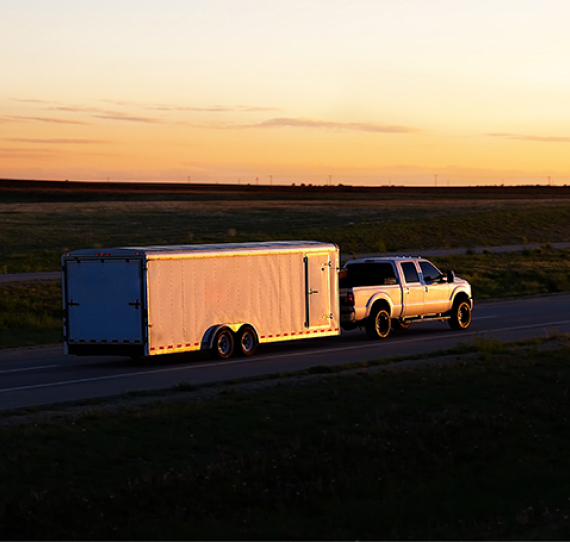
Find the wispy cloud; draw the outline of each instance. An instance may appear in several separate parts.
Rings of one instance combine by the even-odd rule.
[[[46,104],[55,103],[55,102],[43,100],[35,99],[28,99],[14,98],[10,98],[10,100],[19,102],[28,103]]]
[[[79,139],[67,139],[59,138],[45,139],[23,138],[6,138],[6,141],[16,142],[21,143],[44,144],[77,144],[81,145],[88,144],[104,144],[111,143],[108,141],[101,140]]]
[[[50,149],[35,149],[31,151],[26,149],[0,148],[0,157],[5,158],[16,158],[21,159],[40,158],[44,158],[54,156],[58,154],[58,152],[54,150]]]
[[[99,108],[80,106],[69,106],[55,105],[57,106],[52,106],[46,109],[51,110],[69,112],[84,112],[88,113],[93,112],[100,112],[105,111]]]
[[[254,112],[265,112],[278,111],[281,109],[274,107],[252,106],[242,105],[230,106],[216,105],[204,107],[177,106],[156,104],[158,105],[152,105],[144,106],[150,109],[165,111],[177,111],[200,112],[211,112],[215,113],[236,112],[243,112],[247,113]]]
[[[346,122],[348,123],[327,121],[307,118],[275,118],[256,124],[249,125],[231,126],[228,128],[272,128],[287,127],[317,129],[344,131],[353,131],[379,133],[413,133],[418,131],[417,129],[410,127],[398,125],[388,125],[376,123]]]
[[[135,116],[119,112],[113,112],[109,111],[107,112],[102,112],[99,114],[93,115],[93,117],[106,120],[124,121],[142,123],[161,124],[165,122],[160,119],[147,117]]]
[[[570,137],[558,136],[544,136],[526,135],[522,135],[506,133],[488,133],[487,136],[501,138],[518,140],[538,142],[549,143],[566,143],[570,142]]]
[[[89,124],[88,122],[70,119],[59,118],[47,117],[39,117],[17,116],[12,116],[7,118],[20,121],[32,121],[49,123],[66,124],[70,124],[85,125]]]

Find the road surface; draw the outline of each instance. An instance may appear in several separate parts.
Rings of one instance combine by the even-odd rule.
[[[260,346],[257,355],[251,358],[235,358],[225,361],[212,361],[206,353],[202,352],[168,356],[155,356],[142,360],[135,361],[122,357],[88,357],[62,356],[61,346],[54,346],[0,351],[0,410],[112,395],[130,391],[159,389],[173,386],[181,382],[199,384],[308,368],[317,365],[332,365],[429,352],[471,341],[477,335],[505,341],[512,341],[555,333],[570,333],[570,295],[550,296],[475,305],[472,326],[465,332],[451,331],[446,323],[436,322],[414,324],[405,332],[394,333],[383,341],[370,341],[363,332],[357,330],[335,337]]]

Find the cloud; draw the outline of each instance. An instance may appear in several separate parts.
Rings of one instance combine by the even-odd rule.
[[[8,118],[11,119],[21,121],[33,121],[49,123],[66,124],[70,124],[85,125],[90,124],[83,121],[68,119],[59,118],[37,117],[17,116],[13,116]]]
[[[5,158],[19,158],[17,159],[44,158],[54,156],[58,154],[58,152],[51,149],[44,149],[42,148],[31,151],[27,149],[0,148],[0,157]]]
[[[23,143],[44,144],[102,144],[111,143],[108,141],[100,140],[78,139],[62,139],[58,138],[46,139],[20,138],[6,138],[7,141]]]
[[[206,107],[173,106],[169,105],[162,105],[159,104],[155,105],[147,105],[146,108],[155,110],[168,111],[178,111],[201,112],[211,112],[215,113],[234,112],[262,112],[279,111],[279,108],[273,107],[249,106],[244,105],[228,106],[217,105]]]
[[[44,104],[55,103],[55,102],[43,100],[35,99],[26,99],[14,98],[10,98],[10,100],[15,101],[26,103],[33,103]]]
[[[378,133],[410,133],[417,132],[417,129],[409,127],[397,125],[388,125],[373,123],[350,122],[346,123],[327,121],[305,118],[274,118],[255,125],[238,126],[242,128],[263,128],[290,127],[320,129],[343,131],[354,131]]]
[[[59,105],[57,106],[52,106],[47,109],[52,110],[70,112],[100,112],[105,111],[98,108],[94,108],[82,106],[63,106]]]
[[[160,124],[165,122],[159,119],[147,117],[134,116],[125,114],[120,112],[107,111],[93,116],[93,117],[106,120],[112,120],[143,123]]]
[[[509,139],[528,141],[548,143],[566,143],[570,142],[570,137],[556,136],[547,136],[521,135],[505,133],[488,133],[487,136],[494,137]]]

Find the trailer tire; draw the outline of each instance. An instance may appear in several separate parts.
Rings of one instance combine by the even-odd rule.
[[[450,328],[454,330],[465,330],[470,326],[472,317],[471,310],[471,306],[469,302],[465,300],[463,300],[455,303],[451,311],[450,319],[448,321]]]
[[[258,345],[257,335],[255,331],[251,325],[245,325],[240,328],[236,340],[238,348],[238,354],[244,356],[250,356],[254,355],[257,349]]]
[[[219,359],[227,359],[231,357],[234,351],[234,347],[235,343],[233,334],[231,330],[227,328],[222,328],[216,333],[211,351],[212,357]]]
[[[371,314],[366,321],[365,328],[368,337],[375,340],[385,338],[389,335],[391,327],[391,319],[388,310],[382,306],[377,306],[372,308]]]

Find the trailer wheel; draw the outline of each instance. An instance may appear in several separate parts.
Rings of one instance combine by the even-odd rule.
[[[381,339],[387,337],[390,332],[391,326],[391,320],[388,312],[384,307],[381,306],[377,307],[373,307],[372,311],[366,322],[365,329],[369,338],[374,339]]]
[[[258,344],[257,336],[253,328],[249,325],[243,325],[239,331],[237,337],[237,344],[239,348],[238,353],[244,356],[252,356],[255,352],[257,348]]]
[[[214,339],[213,346],[211,350],[212,357],[219,359],[227,359],[232,356],[234,349],[234,338],[232,332],[228,328],[224,328],[218,331]]]
[[[459,302],[454,305],[451,311],[451,316],[448,322],[451,329],[456,330],[465,330],[470,326],[472,317],[470,303],[464,300]]]

